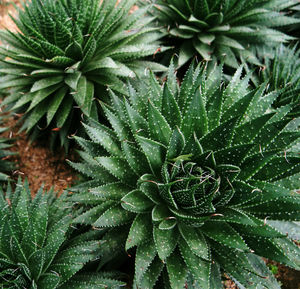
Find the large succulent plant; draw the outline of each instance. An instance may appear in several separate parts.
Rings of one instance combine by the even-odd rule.
[[[162,69],[162,65],[142,60],[142,58],[160,51],[157,41],[159,37],[155,29],[149,24],[153,18],[145,16],[145,8],[130,14],[129,10],[136,1],[121,1],[118,5],[116,0],[92,0],[88,1],[80,0],[34,0],[28,1],[19,10],[19,17],[14,19],[20,31],[15,33],[8,31],[2,31],[0,37],[5,43],[0,49],[0,55],[4,56],[0,71],[7,75],[0,78],[0,88],[17,88],[4,103],[13,105],[13,109],[22,109],[25,113],[25,122],[23,128],[29,131],[33,128],[39,132],[46,127],[54,129],[53,135],[59,130],[60,140],[63,145],[66,141],[66,136],[70,129],[75,131],[81,114],[95,117],[97,109],[94,98],[101,98],[103,93],[100,87],[108,86],[115,90],[124,92],[123,79],[135,77],[136,73],[144,73],[145,68]],[[74,106],[80,109],[74,114]]]
[[[105,241],[99,241],[99,232],[94,231],[79,235],[72,235],[71,220],[70,210],[64,208],[63,197],[57,200],[53,192],[43,194],[42,188],[32,200],[27,182],[23,185],[19,180],[14,193],[9,186],[5,195],[1,189],[0,201],[0,287],[8,289],[19,289],[23,288],[34,289],[53,289],[57,288],[74,289],[83,288],[87,289],[108,287],[113,288],[118,288],[124,283],[110,278],[109,274],[76,273],[82,269],[86,263],[101,256],[100,250],[101,246]]]
[[[299,138],[299,131],[287,130],[289,121],[282,118],[289,111],[287,106],[276,113],[269,111],[276,94],[270,94],[262,97],[263,87],[246,93],[249,76],[240,81],[242,68],[238,70],[227,88],[220,84],[221,71],[218,67],[206,78],[205,71],[202,67],[190,68],[179,88],[171,65],[168,79],[162,88],[152,75],[149,87],[143,87],[137,92],[130,86],[130,99],[122,101],[112,93],[112,106],[102,105],[112,128],[91,121],[85,128],[92,141],[76,137],[78,142],[86,151],[81,152],[84,162],[72,165],[89,177],[90,181],[75,188],[82,193],[72,195],[73,201],[89,205],[88,209],[74,221],[88,223],[101,228],[119,228],[119,233],[130,227],[124,249],[129,250],[136,246],[135,267],[135,283],[138,288],[163,288],[160,276],[163,276],[165,288],[183,288],[192,281],[194,288],[222,288],[220,272],[226,272],[243,288],[254,288],[258,284],[270,288],[280,288],[257,255],[266,257],[299,269],[299,248],[285,236],[268,224],[268,220],[299,220],[300,197],[278,182],[299,172],[299,155],[286,149]],[[294,189],[300,188],[299,177],[294,184]]]
[[[260,65],[260,63],[256,56],[255,48],[261,49],[261,47],[274,47],[279,43],[286,42],[292,38],[276,29],[279,27],[299,22],[299,20],[285,15],[280,11],[296,3],[297,0],[287,1],[269,0],[265,1],[257,0],[252,1],[244,0],[239,1],[231,0],[226,1],[218,0],[153,0],[155,7],[152,13],[157,16],[159,25],[164,25],[167,33],[166,43],[174,45],[179,56],[178,65],[182,65],[196,55],[202,60],[224,60],[225,64],[236,69],[240,60]]]

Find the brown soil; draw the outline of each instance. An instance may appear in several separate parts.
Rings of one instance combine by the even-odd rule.
[[[20,0],[13,0],[15,1],[9,0],[2,0],[3,5],[2,3],[0,6],[0,29],[4,29],[6,28],[12,31],[16,31],[17,29],[16,25],[15,24],[10,17],[9,14],[14,15],[16,14],[16,11],[13,5],[9,3],[13,2],[19,6],[20,6],[19,1]]]
[[[68,165],[65,161],[66,156],[63,149],[55,152],[50,151],[46,143],[44,144],[35,142],[31,143],[26,137],[25,132],[19,133],[19,129],[16,125],[18,118],[18,117],[9,117],[5,125],[11,128],[3,134],[4,137],[13,138],[17,138],[10,150],[18,153],[16,156],[12,156],[11,160],[16,163],[16,169],[13,173],[13,178],[16,179],[21,176],[23,180],[27,177],[33,196],[43,184],[46,190],[48,190],[52,187],[60,194],[64,190],[72,185],[76,179],[76,175],[72,169]],[[68,156],[69,159],[74,160],[74,153],[71,152]]]
[[[227,280],[223,282],[224,288],[225,289],[238,289],[237,285],[231,280],[230,279],[225,273],[225,278],[226,276]]]
[[[267,264],[274,265],[276,269],[276,266],[278,271],[277,274],[275,276],[278,281],[282,284],[282,289],[300,289],[300,272],[287,267],[277,263],[278,262],[270,261]]]
[[[285,266],[273,261],[266,261],[269,267],[270,266],[274,265],[276,269],[277,267],[277,272],[275,272],[275,276],[278,281],[282,284],[282,289],[300,289],[300,272],[298,271]],[[293,242],[296,244],[300,249],[300,241],[298,240]]]

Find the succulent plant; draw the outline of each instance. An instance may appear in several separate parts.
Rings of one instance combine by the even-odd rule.
[[[217,0],[153,0],[154,6],[152,14],[158,17],[158,25],[164,25],[167,35],[164,42],[174,45],[179,56],[178,65],[180,66],[189,61],[192,57],[197,55],[202,60],[223,61],[230,67],[237,68],[240,60],[246,61],[260,66],[260,63],[256,56],[255,49],[259,52],[262,47],[273,47],[280,43],[287,42],[293,38],[276,29],[276,28],[300,22],[299,20],[283,14],[282,10],[298,2],[297,0],[287,1],[280,1],[276,0],[266,1],[256,0],[252,1],[244,0],[239,1],[231,0],[225,1]]]
[[[149,79],[149,86],[142,84],[137,91],[129,86],[130,99],[122,101],[112,92],[112,105],[101,104],[112,127],[107,127],[92,120],[84,126],[91,140],[75,137],[84,150],[80,153],[83,159],[82,163],[70,163],[73,167],[87,176],[89,181],[74,188],[73,201],[87,206],[85,212],[74,220],[79,223],[89,223],[98,228],[119,228],[119,232],[128,231],[128,237],[123,249],[132,250],[136,246],[135,265],[135,283],[138,288],[173,288],[186,288],[187,284],[194,284],[192,288],[223,288],[221,282],[221,272],[226,272],[242,288],[255,288],[259,284],[267,288],[280,288],[274,278],[270,276],[266,266],[257,255],[269,258],[298,269],[300,265],[299,248],[283,234],[268,224],[268,220],[299,220],[300,197],[290,188],[284,187],[280,181],[294,177],[299,171],[299,151],[287,150],[299,140],[300,132],[289,127],[289,121],[283,118],[290,107],[281,108],[275,113],[270,107],[277,95],[273,93],[264,96],[264,86],[248,92],[247,86],[250,75],[240,80],[242,68],[238,69],[231,81],[226,87],[220,81],[222,75],[221,68],[217,67],[207,76],[204,66],[190,67],[179,89],[172,64],[167,79],[162,88],[153,75]],[[300,189],[299,178],[295,180],[293,189]]]
[[[264,82],[268,83],[268,91],[280,91],[279,97],[273,102],[273,107],[277,108],[289,104],[293,105],[293,109],[289,112],[289,117],[293,117],[300,116],[300,60],[299,58],[300,50],[298,50],[296,45],[290,48],[286,47],[282,45],[276,49],[274,58],[270,58],[266,57],[264,60],[264,67],[259,72],[259,78],[256,82],[258,85]]]
[[[124,282],[110,279],[109,273],[92,274],[87,272],[76,273],[81,270],[86,263],[100,256],[100,246],[106,241],[98,241],[99,233],[94,231],[78,235],[72,234],[70,209],[64,209],[63,197],[56,199],[55,195],[51,192],[43,194],[43,188],[38,192],[33,200],[27,183],[24,184],[19,180],[14,193],[9,186],[5,195],[1,189],[0,201],[0,288],[13,289],[29,288],[34,289],[53,289],[57,288],[74,289],[83,288],[87,289],[108,287],[113,288],[119,288]]]
[[[0,138],[0,181],[6,181],[10,178],[9,177],[8,173],[12,171],[15,167],[14,163],[9,160],[11,156],[16,154],[17,153],[8,150],[6,150],[12,146],[11,142],[13,140],[2,136]],[[5,132],[8,128],[4,126],[0,128],[0,132],[1,134]],[[5,117],[2,114],[0,117],[0,124],[2,125]]]
[[[0,88],[16,88],[6,100],[4,104],[10,104],[13,109],[20,109],[25,113],[24,117],[25,121],[23,128],[36,134],[41,133],[41,129],[50,128],[55,136],[59,133],[62,146],[67,140],[66,136],[70,130],[75,131],[81,114],[96,117],[97,109],[94,99],[103,97],[103,87],[108,86],[115,90],[124,92],[123,80],[144,72],[147,67],[160,70],[164,66],[143,60],[143,58],[165,49],[159,49],[157,28],[151,27],[152,17],[145,16],[146,8],[140,9],[134,13],[128,12],[136,0],[122,1],[118,4],[116,0],[91,0],[87,2],[83,0],[60,0],[56,1],[48,0],[34,0],[25,2],[22,7],[18,9],[19,14],[18,18],[13,19],[18,27],[20,32],[2,31],[0,37],[5,44],[0,48],[0,55],[5,56],[0,71],[7,75],[0,78]],[[74,110],[74,106],[80,109]]]

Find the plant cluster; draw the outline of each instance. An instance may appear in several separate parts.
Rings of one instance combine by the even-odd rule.
[[[274,275],[276,267],[268,267],[261,257],[270,259],[300,271],[300,248],[292,241],[300,239],[300,196],[299,113],[300,73],[299,51],[296,44],[284,46],[285,42],[296,39],[287,35],[285,31],[300,21],[287,11],[298,7],[298,0],[215,0],[158,0],[154,1],[120,0],[32,0],[23,3],[15,20],[19,32],[1,31],[0,62],[0,88],[5,97],[2,104],[8,111],[23,112],[23,128],[34,137],[50,132],[51,144],[58,137],[62,146],[68,147],[68,135],[78,130],[83,132],[73,136],[79,147],[80,160],[68,163],[82,175],[77,184],[59,197],[52,191],[46,192],[41,188],[35,197],[31,196],[28,183],[17,182],[0,191],[0,289],[101,289],[109,288],[222,289],[224,273],[242,289],[280,289]],[[7,140],[3,138],[0,142],[0,171],[9,170]]]

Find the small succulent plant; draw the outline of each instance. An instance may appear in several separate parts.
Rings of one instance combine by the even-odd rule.
[[[279,97],[273,102],[273,107],[277,108],[289,104],[293,105],[293,109],[290,111],[289,116],[291,117],[295,117],[300,115],[300,61],[299,57],[300,51],[299,49],[298,51],[296,46],[290,48],[283,46],[279,46],[276,50],[274,58],[270,58],[266,57],[264,61],[264,67],[259,72],[259,78],[255,84],[265,82],[268,84],[268,91],[280,91]]]
[[[221,273],[226,272],[242,288],[255,288],[260,284],[261,288],[280,288],[259,256],[275,260],[296,269],[300,268],[300,249],[283,234],[268,224],[268,220],[299,220],[300,197],[292,189],[300,189],[299,178],[294,179],[294,188],[285,188],[282,181],[295,176],[299,171],[299,151],[289,150],[290,146],[299,140],[299,131],[289,128],[290,121],[284,118],[289,106],[273,111],[271,105],[277,96],[274,92],[264,96],[264,87],[248,91],[249,74],[241,80],[242,67],[238,69],[228,86],[221,83],[222,71],[218,66],[207,76],[204,66],[190,67],[179,88],[173,66],[171,64],[167,81],[162,88],[153,75],[149,79],[149,85],[141,84],[137,90],[129,86],[130,99],[122,101],[112,92],[112,105],[101,103],[111,127],[107,127],[92,120],[84,126],[91,140],[75,137],[84,150],[80,153],[83,159],[82,163],[70,163],[73,167],[87,176],[91,180],[74,188],[73,201],[87,206],[85,211],[76,218],[74,222],[91,224],[96,227],[129,232],[127,240],[123,245],[127,251],[136,247],[134,281],[137,288],[206,288],[216,289],[222,288]]]
[[[166,30],[166,43],[174,45],[179,56],[178,65],[182,65],[196,55],[202,60],[223,61],[230,67],[237,68],[241,60],[258,65],[260,64],[255,52],[255,48],[258,48],[258,52],[263,47],[275,47],[278,43],[287,42],[293,38],[275,29],[280,27],[299,22],[299,20],[283,14],[281,10],[294,4],[298,1],[280,1],[276,0],[266,1],[256,0],[252,1],[244,0],[237,1],[233,0],[224,1],[218,0],[153,0],[154,7],[152,14],[158,17],[158,25],[164,25]]]
[[[6,150],[12,146],[11,142],[13,140],[5,137],[0,137],[0,181],[6,181],[10,178],[9,177],[8,173],[12,171],[15,167],[14,163],[9,160],[11,156],[16,154],[17,153],[13,152]],[[4,133],[9,128],[5,127],[0,127],[0,133]],[[3,124],[4,120],[4,116],[0,116],[0,124]]]
[[[19,15],[14,20],[20,32],[2,31],[0,37],[5,44],[0,48],[0,54],[3,58],[0,71],[6,75],[0,78],[0,88],[15,88],[10,97],[3,103],[11,105],[13,109],[20,109],[25,113],[24,117],[25,121],[23,128],[35,135],[41,133],[41,129],[50,128],[55,136],[59,133],[61,145],[65,144],[69,130],[75,131],[81,114],[96,117],[97,113],[97,107],[94,99],[103,97],[104,87],[108,86],[115,90],[124,92],[124,85],[122,80],[134,77],[148,68],[161,70],[163,66],[149,61],[142,61],[144,57],[164,49],[159,49],[157,28],[150,27],[153,18],[145,16],[146,8],[140,9],[134,13],[129,13],[130,8],[135,4],[135,0],[117,2],[116,0],[92,0],[88,1],[82,0],[34,0],[25,2],[22,7],[18,9]],[[74,110],[74,106],[80,109]]]
[[[29,288],[34,289],[54,289],[58,288],[67,289],[83,288],[87,289],[100,288],[119,288],[124,282],[110,279],[110,274],[76,273],[82,269],[86,263],[100,256],[99,252],[101,245],[105,241],[99,241],[99,232],[90,232],[79,235],[72,235],[71,222],[72,218],[68,209],[63,209],[65,205],[62,201],[65,196],[57,199],[53,192],[43,194],[42,188],[33,200],[27,183],[24,184],[19,180],[14,193],[9,186],[5,195],[1,189],[0,201],[0,288],[13,289]]]

